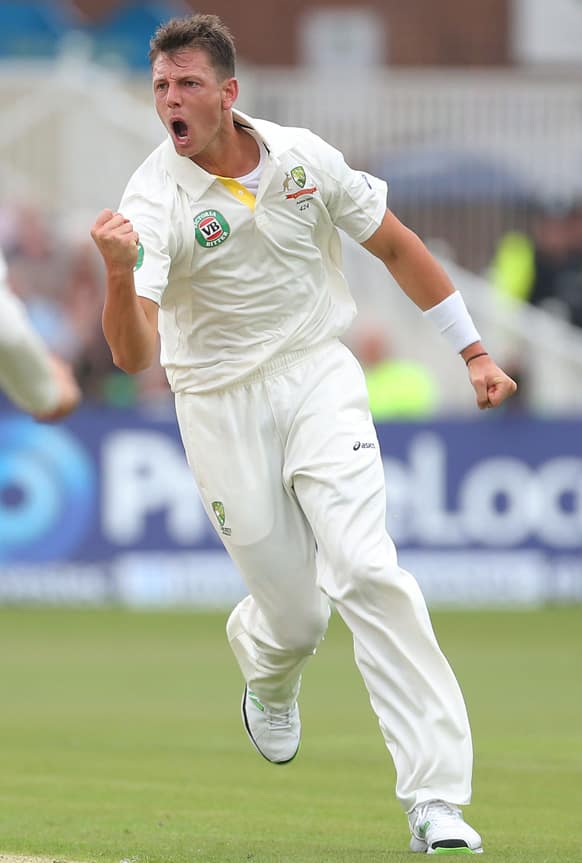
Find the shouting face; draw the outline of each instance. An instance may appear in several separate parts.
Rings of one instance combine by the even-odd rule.
[[[225,123],[226,114],[232,107],[238,93],[238,86],[235,78],[221,78],[220,73],[211,63],[208,53],[203,48],[182,49],[172,54],[159,54],[153,65],[153,88],[158,115],[171,136],[177,153],[195,160],[202,159],[219,146]]]

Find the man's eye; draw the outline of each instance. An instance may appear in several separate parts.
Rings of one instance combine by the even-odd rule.
[[[161,90],[166,89],[167,85],[165,82],[159,82],[156,86],[156,90],[160,91]]]
[[[198,82],[194,81],[186,81],[185,84],[186,86],[191,88],[199,86]]]

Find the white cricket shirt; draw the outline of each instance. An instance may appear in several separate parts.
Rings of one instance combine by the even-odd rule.
[[[383,181],[348,167],[341,153],[306,129],[284,127],[235,112],[235,122],[256,132],[264,142],[268,153],[255,200],[249,206],[218,179],[176,152],[169,138],[136,170],[127,187],[118,210],[132,222],[142,245],[135,274],[136,293],[155,301],[160,307],[161,358],[173,392],[207,392],[240,382],[276,356],[311,347],[344,333],[355,316],[355,306],[342,271],[339,227],[359,243],[367,240],[381,224],[386,210],[387,187]]]

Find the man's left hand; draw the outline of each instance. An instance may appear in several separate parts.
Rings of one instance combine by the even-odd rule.
[[[476,394],[477,405],[481,410],[498,407],[517,391],[517,383],[498,367],[489,355],[475,358],[468,366],[469,377]]]

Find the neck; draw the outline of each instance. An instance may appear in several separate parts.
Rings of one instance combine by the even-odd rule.
[[[210,174],[226,177],[237,177],[245,175],[254,169],[259,162],[260,152],[256,140],[249,134],[233,123],[231,115],[230,121],[222,131],[215,141],[204,151],[191,158],[198,165]]]

